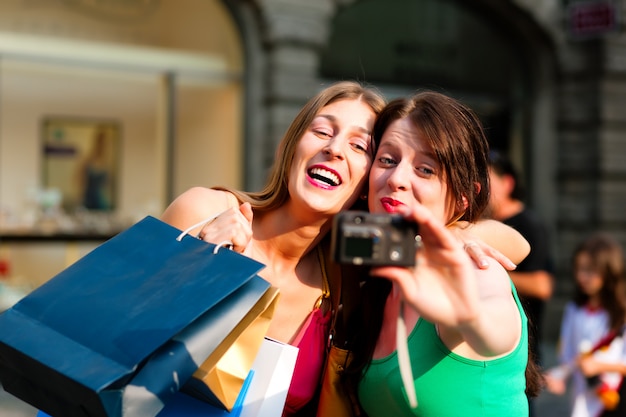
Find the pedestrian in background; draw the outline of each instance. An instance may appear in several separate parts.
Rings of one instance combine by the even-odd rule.
[[[624,302],[626,279],[624,267],[624,254],[621,246],[615,239],[607,234],[597,233],[584,240],[574,252],[573,259],[573,272],[576,284],[574,297],[565,307],[561,327],[559,345],[559,366],[549,370],[546,374],[547,389],[554,394],[565,394],[567,381],[571,378],[573,383],[572,398],[572,417],[609,417],[626,416],[626,384],[622,383],[626,370],[626,345],[624,341],[624,328],[626,321],[626,308]]]
[[[529,321],[530,350],[536,361],[541,364],[541,353],[540,349],[543,315],[546,302],[551,298],[553,290],[553,276],[551,270],[551,256],[547,228],[540,218],[525,204],[525,193],[517,171],[511,161],[502,153],[492,150],[489,155],[490,197],[488,213],[491,217],[504,223],[516,229],[529,243],[531,248],[528,256],[519,264],[515,270],[509,272],[520,297]]]

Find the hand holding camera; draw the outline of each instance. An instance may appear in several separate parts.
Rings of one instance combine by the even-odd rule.
[[[419,246],[419,229],[416,223],[405,219],[399,215],[376,213],[371,213],[363,211],[343,211],[334,217],[331,239],[331,250],[334,260],[341,264],[381,266],[414,266],[416,250]]]
[[[416,253],[421,241],[417,223],[409,221],[399,215],[385,214],[378,214],[360,211],[344,211],[335,216],[333,225],[331,243],[331,252],[335,261],[342,264],[381,266],[414,266]],[[417,404],[407,342],[407,331],[401,306],[399,319],[397,323],[396,340],[398,352],[399,367],[405,388],[411,407],[415,408]]]

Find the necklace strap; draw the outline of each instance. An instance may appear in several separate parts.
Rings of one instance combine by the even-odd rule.
[[[328,277],[326,265],[323,252],[321,245],[317,245],[317,252],[323,280],[322,281],[322,297],[326,298],[330,298],[330,290]]]
[[[324,300],[330,299],[330,289],[327,271],[325,260],[322,247],[318,243],[317,248],[317,253],[318,261],[320,266],[322,277],[322,293],[315,303],[315,308],[320,308]]]

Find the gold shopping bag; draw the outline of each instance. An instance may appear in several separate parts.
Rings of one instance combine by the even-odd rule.
[[[267,332],[279,297],[279,290],[275,287],[271,287],[224,340],[202,364],[181,390],[201,399],[230,411],[236,400]]]

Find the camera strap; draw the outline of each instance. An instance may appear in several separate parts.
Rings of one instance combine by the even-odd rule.
[[[416,408],[418,404],[417,401],[415,388],[408,345],[408,338],[406,324],[404,314],[405,303],[401,299],[400,303],[397,321],[396,338],[396,346],[400,372],[402,381],[411,407]]]

